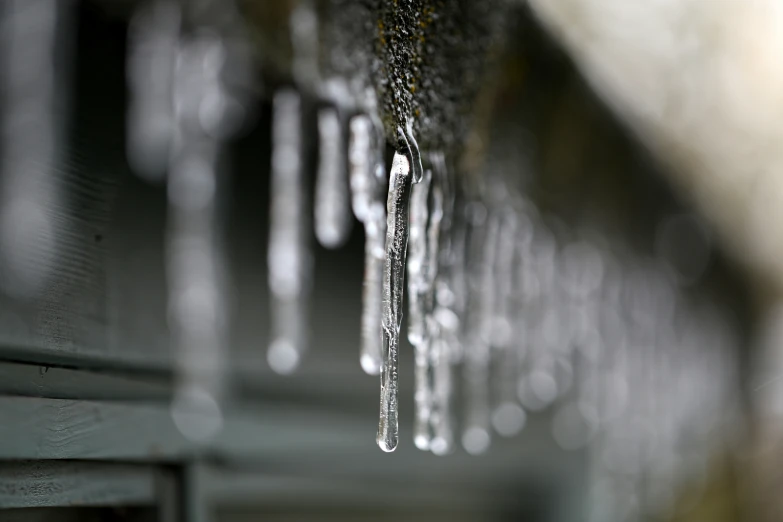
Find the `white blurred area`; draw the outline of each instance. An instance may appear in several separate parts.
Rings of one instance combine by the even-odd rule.
[[[598,92],[663,160],[675,167],[670,171],[675,184],[687,192],[699,209],[712,221],[737,258],[748,264],[762,280],[773,282],[776,292],[783,290],[783,235],[776,231],[783,215],[783,124],[779,115],[783,113],[783,4],[776,0],[659,0],[639,3],[622,0],[529,0],[536,13],[562,43]]]
[[[755,417],[750,464],[754,485],[749,488],[759,509],[751,514],[753,520],[779,520],[783,511],[769,485],[779,479],[778,466],[770,463],[780,461],[780,437],[783,432],[783,333],[783,316],[780,311],[783,295],[783,152],[783,2],[776,0],[661,0],[638,2],[622,0],[529,0],[534,11],[568,51],[595,89],[670,169],[671,181],[683,191],[714,227],[721,242],[748,271],[759,316],[748,394]],[[670,227],[668,234],[683,229]]]
[[[61,159],[61,140],[65,122],[63,97],[67,89],[60,86],[68,79],[65,48],[71,31],[69,12],[72,3],[67,0],[58,4],[55,0],[7,0],[0,5],[0,172],[4,173],[0,181],[0,204],[0,285],[7,294],[30,299],[40,291],[53,265],[57,236],[68,233],[63,226],[60,166]]]

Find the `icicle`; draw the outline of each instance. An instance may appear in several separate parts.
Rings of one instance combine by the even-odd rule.
[[[307,298],[310,289],[311,257],[308,248],[304,207],[301,120],[301,97],[295,90],[285,89],[276,93],[273,102],[273,139],[271,196],[271,226],[268,255],[269,283],[273,299],[272,306],[273,316],[272,339],[267,356],[271,368],[279,374],[289,374],[297,368],[307,344],[306,328]]]
[[[163,178],[165,174],[170,154],[171,141],[174,134],[174,117],[172,103],[172,85],[177,42],[179,36],[181,13],[177,2],[172,0],[150,0],[142,5],[135,13],[129,27],[129,51],[127,71],[130,91],[130,104],[127,116],[127,157],[132,168],[139,176],[152,180]]]
[[[453,222],[454,196],[443,155],[439,153],[433,153],[430,158],[433,167],[435,183],[433,194],[433,216],[431,223],[440,222],[438,238],[430,237],[430,261],[437,266],[437,274],[431,274],[434,279],[432,291],[433,307],[431,326],[432,330],[431,359],[433,378],[433,403],[431,416],[432,438],[430,449],[435,455],[444,455],[452,451],[454,442],[451,407],[454,353],[457,349],[459,325],[459,318],[455,312],[456,300],[452,278],[460,272],[456,265],[459,261],[457,253],[453,251],[458,241],[455,240],[455,227]],[[441,206],[442,216],[438,221],[437,212]],[[429,228],[434,233],[434,227]]]
[[[219,280],[220,261],[216,252],[214,224],[216,174],[215,169],[215,147],[212,143],[195,141],[183,144],[171,165],[169,187],[169,210],[167,240],[170,322],[176,359],[177,388],[172,408],[173,418],[184,435],[196,440],[208,439],[219,429],[222,421],[219,404],[223,386],[225,317],[221,286]]]
[[[318,61],[319,49],[318,18],[312,0],[301,0],[297,5],[290,17],[290,26],[293,51],[293,62],[292,66],[294,77],[301,87],[314,88],[319,81],[319,65]]]
[[[337,108],[322,108],[318,115],[319,147],[319,162],[317,174],[315,194],[315,226],[316,236],[323,247],[334,249],[342,246],[348,238],[351,226],[347,176],[345,161],[345,151],[341,121]]]
[[[468,308],[465,360],[464,371],[468,399],[465,426],[462,439],[463,446],[470,454],[480,454],[487,450],[490,443],[489,367],[490,359],[489,343],[491,336],[491,322],[495,291],[493,273],[497,244],[498,221],[495,216],[486,217],[487,211],[480,203],[474,203],[469,210],[471,214],[471,230],[469,246],[469,269],[470,302]]]
[[[398,132],[402,141],[406,144],[411,162],[413,186],[411,200],[411,255],[408,260],[409,318],[408,338],[415,350],[415,401],[414,442],[419,449],[425,450],[429,448],[431,438],[430,429],[430,415],[432,407],[432,386],[430,346],[431,340],[427,334],[429,316],[431,312],[427,307],[427,296],[431,295],[433,280],[429,276],[431,251],[428,246],[428,199],[431,181],[431,171],[423,172],[420,152],[410,124],[404,129],[399,127]]]
[[[67,70],[71,60],[63,51],[67,47],[70,25],[69,12],[72,2],[56,0],[8,0],[0,4],[0,76],[0,189],[0,264],[3,289],[10,294],[26,298],[34,296],[44,282],[56,260],[56,214],[63,206],[57,165],[60,161],[62,134],[66,124],[60,116],[65,113],[65,93],[69,91]]]
[[[450,358],[449,342],[439,335],[434,337],[432,341],[431,352],[433,372],[433,407],[430,419],[432,428],[432,439],[429,446],[431,451],[437,455],[445,455],[453,449],[453,441],[452,416],[450,404],[452,392],[452,364]],[[442,327],[438,323],[438,328]]]
[[[382,364],[381,351],[381,332],[382,292],[383,265],[385,254],[386,218],[384,202],[384,190],[385,186],[382,155],[371,139],[373,128],[370,118],[362,114],[353,118],[350,123],[350,145],[349,152],[353,211],[357,218],[364,223],[365,233],[365,263],[362,314],[361,322],[362,330],[360,361],[363,370],[370,375],[378,375]]]
[[[224,293],[223,262],[217,229],[216,196],[219,186],[217,173],[221,142],[208,134],[209,130],[198,117],[203,100],[213,96],[220,85],[209,81],[220,73],[209,66],[214,62],[209,58],[223,53],[223,43],[219,38],[193,37],[181,41],[173,85],[176,131],[169,171],[168,192],[169,208],[167,228],[167,277],[169,284],[169,315],[175,353],[177,386],[172,406],[172,414],[175,422],[184,435],[199,442],[208,439],[223,425],[220,403],[224,388],[227,305]]]
[[[408,321],[408,340],[413,346],[417,346],[424,342],[425,338],[426,320],[425,300],[427,291],[427,268],[426,263],[428,252],[427,234],[428,218],[428,202],[431,180],[431,171],[427,170],[420,183],[412,187],[411,201],[409,250],[407,259],[409,316]]]
[[[508,208],[503,210],[501,217],[497,253],[494,270],[495,288],[494,316],[492,332],[492,346],[497,352],[497,371],[492,380],[496,387],[495,397],[496,403],[492,417],[492,423],[498,434],[508,437],[515,435],[523,428],[526,418],[525,411],[516,403],[517,381],[520,369],[519,351],[513,342],[514,318],[512,314],[514,297],[517,289],[515,284],[517,272],[514,270],[517,259],[518,219],[513,209]]]
[[[422,395],[416,418],[418,426],[414,426],[414,435],[417,447],[421,449],[431,449],[432,436],[431,432],[435,393],[435,341],[439,334],[439,329],[434,314],[434,286],[438,268],[439,237],[443,213],[443,197],[440,180],[435,180],[432,185],[431,196],[432,203],[428,222],[426,252],[423,265],[424,278],[423,307],[426,321],[425,328],[425,337],[422,344],[424,363],[422,370],[424,377],[422,381],[423,388],[417,391]],[[428,171],[425,175],[425,179],[431,175]],[[438,350],[442,350],[443,346],[438,346]]]
[[[411,189],[411,166],[407,156],[395,152],[391,170],[387,208],[386,256],[383,279],[383,311],[382,324],[383,346],[383,364],[381,374],[381,387],[380,416],[377,441],[382,450],[389,452],[396,448],[398,441],[398,365],[400,333],[402,317],[406,253],[408,240],[409,212]]]
[[[420,183],[412,187],[411,201],[409,250],[407,262],[409,315],[408,320],[408,338],[415,350],[415,390],[414,443],[420,450],[427,450],[431,439],[429,418],[431,409],[430,362],[429,346],[430,340],[427,334],[428,311],[426,307],[426,301],[429,290],[427,261],[428,253],[428,202],[431,180],[431,171],[427,170]]]

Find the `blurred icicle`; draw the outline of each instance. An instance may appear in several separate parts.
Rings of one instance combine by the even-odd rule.
[[[430,262],[437,265],[437,273],[432,274],[432,315],[430,323],[431,330],[431,357],[433,388],[432,411],[431,415],[432,437],[430,449],[435,455],[444,455],[452,451],[454,443],[452,410],[451,406],[453,391],[453,364],[458,343],[459,319],[455,311],[456,301],[452,279],[459,272],[456,270],[457,256],[453,250],[455,246],[454,233],[454,215],[455,191],[442,153],[434,153],[430,156],[435,184],[433,195],[433,211],[439,206],[443,207],[437,240],[430,236]]]
[[[314,89],[319,81],[319,44],[318,17],[312,0],[300,0],[290,16],[290,27],[293,50],[293,75],[298,85],[303,88]]]
[[[73,3],[68,0],[5,0],[0,6],[0,181],[0,283],[7,293],[25,298],[34,296],[46,279],[55,261],[57,209],[64,207],[57,167],[61,157],[68,87],[67,69],[71,61],[64,51],[68,47],[71,25],[69,12]]]
[[[341,246],[347,241],[350,231],[351,225],[347,175],[347,167],[345,163],[346,149],[344,145],[343,130],[340,116],[337,109],[330,107],[322,109],[318,115],[319,149],[319,161],[315,192],[315,226],[316,236],[322,246],[333,249]]]
[[[513,333],[514,323],[522,318],[512,316],[515,309],[514,300],[518,291],[518,273],[514,265],[519,262],[517,245],[518,235],[518,219],[515,211],[509,207],[501,210],[497,254],[494,271],[495,295],[493,325],[491,335],[492,346],[496,354],[497,361],[495,374],[492,380],[495,385],[495,404],[492,415],[492,424],[498,434],[508,437],[515,435],[523,429],[527,415],[517,402],[516,395],[517,381],[520,368],[520,354],[514,342]]]
[[[398,441],[398,380],[400,332],[403,312],[403,304],[405,268],[409,231],[409,211],[412,181],[411,165],[408,157],[397,152],[393,158],[389,186],[387,209],[386,255],[383,278],[383,305],[382,324],[383,346],[383,363],[381,373],[381,389],[379,426],[376,440],[381,450],[389,452],[396,448]]]
[[[177,387],[172,405],[172,414],[177,425],[185,436],[198,441],[208,440],[223,426],[220,403],[225,391],[225,378],[228,311],[225,290],[224,260],[218,232],[218,212],[219,168],[222,145],[221,141],[209,135],[210,131],[198,117],[204,100],[212,96],[218,84],[209,80],[219,75],[217,57],[225,52],[223,41],[217,36],[193,36],[182,36],[179,43],[173,84],[174,116],[176,124],[169,170],[168,191],[169,210],[167,228],[167,277],[169,284],[169,320],[176,357],[176,371]]]
[[[220,428],[222,421],[219,403],[224,390],[226,315],[221,277],[222,261],[216,245],[215,215],[216,209],[215,193],[217,181],[216,175],[217,147],[208,141],[195,139],[178,145],[170,170],[167,244],[170,326],[176,358],[177,389],[172,409],[175,421],[184,435],[196,440],[207,440]]]
[[[376,376],[380,371],[382,362],[381,355],[381,327],[383,266],[385,254],[386,218],[384,199],[385,176],[382,157],[377,140],[373,140],[373,126],[370,118],[364,115],[353,117],[350,123],[350,143],[349,150],[350,172],[350,183],[352,194],[352,207],[355,215],[365,226],[365,250],[360,359],[361,366],[366,373]]]
[[[488,215],[486,207],[480,203],[474,202],[468,208],[470,224],[470,235],[468,245],[468,275],[469,295],[464,340],[466,344],[463,373],[465,381],[466,397],[465,425],[463,430],[462,441],[463,446],[468,453],[476,455],[485,452],[490,444],[490,405],[489,401],[490,363],[490,342],[495,289],[493,273],[496,253],[499,222],[494,214]]]
[[[271,226],[268,255],[269,283],[272,295],[273,332],[267,356],[271,368],[278,373],[288,374],[297,369],[307,345],[307,311],[312,265],[311,255],[308,245],[308,230],[305,217],[302,121],[302,103],[300,95],[294,90],[286,89],[276,92],[273,103],[273,143],[271,193]]]
[[[436,349],[441,350],[444,359],[446,355],[445,346],[436,346],[440,329],[434,314],[435,300],[435,283],[439,266],[438,259],[441,229],[444,207],[442,185],[442,179],[433,179],[431,189],[431,205],[429,215],[427,231],[427,249],[424,261],[424,276],[425,290],[423,298],[425,317],[425,337],[423,341],[424,354],[426,359],[425,401],[422,405],[426,413],[415,417],[427,422],[426,428],[421,428],[418,433],[428,438],[427,448],[432,449],[432,440],[435,434],[432,430],[435,426],[433,415],[435,404],[436,389],[435,376]],[[425,174],[426,178],[432,174]]]
[[[129,27],[128,42],[129,51],[127,73],[130,92],[130,103],[127,115],[127,155],[129,163],[138,175],[151,181],[164,177],[167,168],[174,129],[174,122],[172,89],[174,68],[181,25],[181,10],[176,0],[148,0],[140,5],[134,14]]]
[[[536,224],[531,245],[529,263],[523,267],[525,280],[525,302],[529,323],[527,352],[518,388],[518,397],[523,406],[529,410],[540,411],[548,406],[557,399],[559,391],[557,377],[557,371],[560,363],[556,350],[561,334],[556,296],[556,279],[555,275],[557,247],[555,235],[541,222]]]
[[[411,199],[409,249],[407,258],[409,315],[408,320],[408,340],[413,346],[417,346],[424,342],[426,335],[426,317],[425,303],[427,288],[427,268],[426,264],[428,253],[427,229],[428,223],[428,203],[431,181],[431,171],[427,170],[424,175],[421,182],[415,185],[412,189]]]
[[[430,427],[430,417],[432,405],[431,354],[431,338],[429,334],[432,330],[430,313],[432,281],[430,276],[432,256],[430,236],[432,230],[438,230],[443,208],[435,209],[433,204],[431,215],[428,204],[432,179],[432,171],[426,170],[420,183],[413,185],[411,199],[409,252],[407,260],[409,316],[408,321],[408,339],[414,347],[415,367],[415,390],[414,443],[420,450],[428,450],[431,438]],[[442,200],[438,203],[442,206]]]

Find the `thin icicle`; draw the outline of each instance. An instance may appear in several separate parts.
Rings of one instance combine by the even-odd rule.
[[[443,197],[440,180],[435,180],[432,185],[431,194],[431,205],[428,222],[426,252],[423,265],[423,278],[424,288],[422,300],[426,323],[425,328],[425,336],[421,346],[424,358],[422,389],[415,390],[422,395],[421,402],[417,407],[416,421],[421,425],[414,426],[414,435],[417,447],[431,449],[431,442],[434,435],[431,431],[435,394],[435,348],[442,350],[442,346],[434,346],[435,341],[439,333],[439,329],[434,314],[435,291],[434,286],[438,270],[439,237],[443,215]],[[432,176],[428,171],[424,178]]]
[[[513,301],[517,293],[518,272],[514,269],[518,261],[518,251],[516,247],[518,238],[518,221],[516,213],[509,207],[502,211],[494,273],[495,283],[495,292],[494,319],[492,331],[492,345],[497,354],[496,372],[492,380],[495,385],[495,405],[492,416],[492,423],[497,433],[507,437],[515,435],[524,427],[526,416],[524,410],[517,404],[517,382],[520,369],[519,351],[514,343],[513,331],[515,319],[512,313],[514,309]]]
[[[293,50],[293,62],[292,67],[295,80],[301,87],[314,88],[318,82],[320,76],[318,59],[319,53],[319,46],[318,17],[312,0],[301,0],[297,5],[290,17],[290,27]]]
[[[414,387],[415,412],[414,419],[414,442],[417,448],[427,451],[431,439],[430,424],[431,400],[429,338],[427,334],[428,311],[426,307],[428,288],[427,260],[428,252],[428,200],[431,182],[431,171],[427,169],[420,183],[413,186],[411,197],[409,253],[407,261],[409,318],[408,316],[408,340],[414,347],[415,368]]]
[[[411,197],[409,252],[407,257],[409,315],[408,320],[408,340],[414,347],[424,342],[426,333],[426,317],[425,302],[427,289],[427,268],[426,264],[428,252],[427,234],[428,218],[428,202],[431,180],[431,171],[427,170],[420,183],[413,186]]]
[[[317,174],[315,198],[315,226],[316,236],[323,247],[335,249],[342,246],[349,236],[351,225],[347,175],[343,131],[339,114],[336,108],[330,107],[321,110],[318,115],[319,147],[319,162]]]
[[[490,440],[489,369],[492,307],[494,303],[494,287],[493,272],[497,241],[498,221],[493,215],[487,219],[485,206],[475,203],[470,207],[471,229],[469,244],[469,277],[470,295],[468,309],[464,373],[467,396],[465,427],[462,438],[463,447],[471,454],[481,454],[489,448]]]
[[[273,370],[281,374],[289,374],[297,368],[307,345],[307,299],[310,290],[311,256],[308,246],[304,202],[304,173],[302,164],[301,99],[299,94],[290,88],[275,93],[273,104],[273,139],[271,196],[271,226],[268,255],[269,283],[272,294],[272,340],[267,355],[268,362]]]
[[[386,223],[386,214],[384,202],[384,181],[385,173],[379,176],[376,169],[382,168],[382,156],[373,143],[372,136],[373,127],[370,118],[364,115],[360,115],[353,118],[350,123],[350,145],[349,152],[353,211],[357,218],[364,223],[365,233],[365,264],[363,292],[360,362],[364,371],[371,375],[378,375],[382,366],[381,347],[382,282],[385,251]]]
[[[65,95],[68,91],[68,67],[71,58],[62,54],[70,35],[70,10],[73,2],[56,0],[8,0],[0,4],[0,163],[2,204],[0,208],[0,282],[7,293],[25,298],[33,297],[44,282],[56,260],[57,213],[64,205],[57,168],[60,161],[62,136],[65,125],[61,115],[65,113]]]
[[[433,194],[433,223],[439,222],[439,231],[437,239],[430,235],[430,261],[437,266],[437,273],[430,274],[433,278],[432,299],[433,298],[431,359],[433,379],[433,403],[431,416],[432,438],[430,449],[435,455],[444,455],[452,451],[454,443],[451,408],[454,352],[458,343],[459,319],[455,311],[456,301],[452,279],[458,271],[455,266],[458,258],[453,250],[455,246],[454,233],[456,229],[453,218],[455,196],[446,167],[445,159],[441,153],[433,153],[430,158],[433,168],[435,183]],[[440,219],[436,216],[440,207],[442,211]],[[430,227],[430,231],[434,232],[434,227]]]
[[[381,390],[379,426],[376,441],[382,450],[389,452],[396,448],[398,441],[398,362],[404,288],[405,266],[409,228],[409,210],[411,190],[411,166],[407,156],[395,152],[391,169],[387,207],[386,255],[383,279],[383,311],[382,324],[383,346],[383,364],[381,374]]]
[[[135,13],[129,27],[128,40],[129,51],[127,73],[130,91],[130,101],[127,117],[127,157],[132,168],[139,176],[152,180],[163,178],[168,164],[175,123],[172,102],[172,92],[173,74],[182,15],[177,1],[171,0],[150,0],[140,6]]]
[[[222,254],[217,230],[216,197],[219,185],[217,172],[221,141],[207,135],[207,129],[194,124],[203,100],[213,95],[218,86],[205,81],[216,72],[208,68],[208,57],[222,52],[222,43],[219,39],[194,37],[181,41],[173,87],[176,131],[169,171],[168,192],[169,210],[167,228],[167,278],[169,282],[169,315],[175,353],[177,387],[172,405],[172,414],[175,422],[185,436],[200,441],[210,438],[223,425],[220,404],[224,389],[227,306],[224,294]]]
[[[432,438],[429,449],[436,455],[444,455],[453,450],[453,436],[451,406],[452,384],[452,366],[449,353],[449,342],[439,335],[433,338],[431,350],[433,373],[433,410],[431,414]]]

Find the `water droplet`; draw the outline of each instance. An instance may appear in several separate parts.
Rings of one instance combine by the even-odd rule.
[[[286,375],[293,373],[299,365],[300,359],[300,355],[297,349],[288,339],[282,338],[278,338],[271,343],[267,355],[268,364],[277,374]]]
[[[510,437],[516,435],[523,430],[526,420],[526,415],[524,410],[518,405],[514,403],[504,403],[499,406],[492,415],[492,424],[499,435],[506,437]]]
[[[485,453],[488,449],[490,445],[490,436],[487,430],[477,427],[470,427],[464,433],[462,439],[462,444],[467,453],[474,455],[479,455]]]
[[[221,430],[223,423],[221,410],[216,400],[209,394],[199,390],[178,392],[171,404],[171,414],[175,424],[181,433],[189,439],[198,442],[204,442],[210,440]]]

